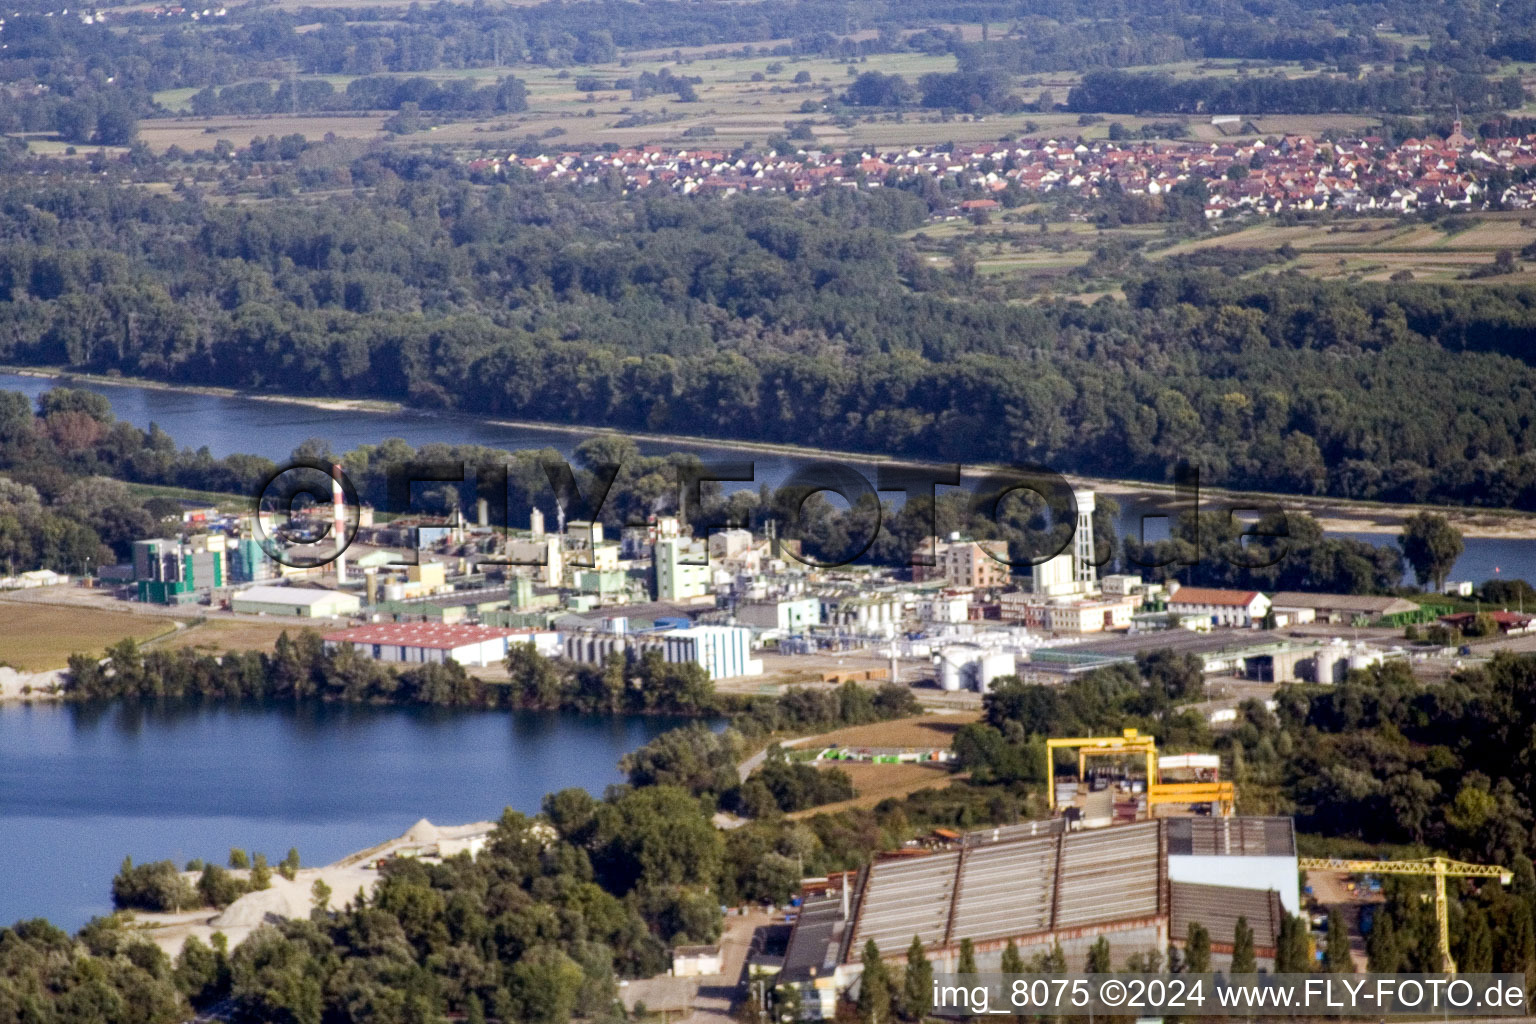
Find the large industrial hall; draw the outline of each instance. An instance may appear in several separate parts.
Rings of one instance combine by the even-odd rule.
[[[1261,965],[1272,963],[1282,914],[1299,912],[1298,862],[1291,820],[1278,817],[1169,817],[1092,830],[1067,831],[1062,818],[966,833],[943,849],[913,849],[880,860],[847,879],[834,879],[807,899],[788,942],[780,983],[800,985],[803,1004],[833,1014],[836,996],[855,982],[865,942],[873,940],[885,960],[902,962],[915,935],[939,970],[955,970],[962,940],[971,940],[980,971],[999,970],[1002,950],[1012,941],[1026,960],[1059,944],[1071,969],[1083,969],[1091,946],[1102,936],[1109,942],[1117,963],[1136,953],[1160,953],[1182,942],[1191,921],[1201,923],[1211,934],[1214,967],[1228,964],[1238,917],[1244,917],[1255,932],[1255,949]]]

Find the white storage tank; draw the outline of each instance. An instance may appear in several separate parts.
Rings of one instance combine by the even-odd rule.
[[[989,692],[994,681],[1000,678],[1017,674],[1015,659],[1011,653],[994,652],[986,654],[981,657],[977,666],[976,687],[979,692],[985,693]]]
[[[1324,646],[1313,657],[1315,680],[1321,684],[1333,684],[1341,682],[1347,666],[1347,650],[1345,644],[1337,641]]]
[[[966,669],[976,656],[973,648],[953,646],[941,651],[937,658],[939,683],[942,690],[952,692],[958,691],[964,688],[968,673]]]
[[[937,658],[940,688],[947,691],[957,691],[975,685],[976,669],[983,652],[973,644],[954,644],[941,650]]]
[[[1349,669],[1354,670],[1362,670],[1382,662],[1383,656],[1381,652],[1364,646],[1360,646],[1353,649],[1349,656]]]
[[[397,582],[386,583],[382,589],[384,600],[388,602],[396,602],[404,600],[405,596],[405,584]]]

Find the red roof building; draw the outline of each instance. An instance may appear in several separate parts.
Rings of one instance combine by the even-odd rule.
[[[558,647],[558,638],[552,633],[540,634],[533,631],[476,625],[413,622],[409,623],[377,623],[326,633],[322,638],[328,650],[349,644],[361,655],[383,661],[409,663],[441,663],[452,660],[466,666],[482,666],[496,664],[505,658],[510,637],[522,637],[538,646],[540,636],[549,636]]]

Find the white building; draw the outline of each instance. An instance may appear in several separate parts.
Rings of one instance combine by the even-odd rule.
[[[1179,587],[1169,598],[1168,611],[1176,615],[1192,615],[1208,617],[1212,625],[1245,628],[1251,627],[1263,619],[1270,607],[1270,599],[1258,591],[1242,591],[1200,587]]]
[[[359,612],[362,601],[355,595],[325,589],[262,585],[258,585],[236,593],[231,598],[231,608],[235,613],[277,615],[313,618],[329,618],[353,615]]]
[[[365,657],[381,661],[412,664],[456,662],[464,666],[484,666],[498,664],[506,657],[509,642],[532,643],[541,653],[554,654],[559,652],[558,636],[551,632],[536,632],[476,625],[425,623],[377,623],[324,634],[323,639],[328,651],[350,643],[355,651]]]
[[[920,596],[916,602],[916,615],[922,622],[958,624],[969,621],[973,594],[968,593],[944,593]]]
[[[653,557],[655,577],[655,598],[660,601],[686,601],[706,596],[710,592],[711,572],[708,562],[708,549],[702,542],[675,538],[659,539],[654,546]]]
[[[1100,581],[1103,594],[1110,596],[1130,596],[1139,593],[1143,587],[1143,581],[1139,575],[1127,574],[1107,574]]]
[[[670,630],[660,633],[665,660],[671,663],[695,663],[701,665],[713,680],[742,676],[760,675],[763,669],[762,662],[751,658],[752,631],[741,627],[710,625],[698,625],[690,627]]]
[[[763,668],[762,661],[751,657],[752,629],[738,626],[704,625],[641,633],[594,632],[584,631],[565,636],[564,647],[566,658],[586,664],[601,664],[614,654],[639,656],[649,649],[659,650],[667,663],[701,665],[712,680],[741,676],[761,675]]]
[[[674,977],[705,977],[720,974],[723,969],[723,961],[719,946],[679,946],[673,950],[673,969],[672,973]]]

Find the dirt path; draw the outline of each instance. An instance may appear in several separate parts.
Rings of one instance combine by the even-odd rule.
[[[1313,897],[1329,912],[1338,912],[1343,915],[1349,935],[1351,957],[1358,972],[1364,972],[1367,968],[1368,958],[1360,922],[1361,911],[1366,905],[1383,903],[1382,896],[1349,891],[1348,884],[1350,877],[1347,873],[1315,870],[1306,872],[1306,880],[1313,890]]]

